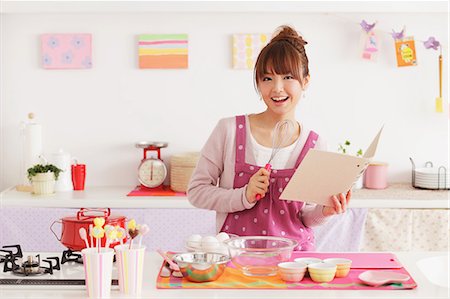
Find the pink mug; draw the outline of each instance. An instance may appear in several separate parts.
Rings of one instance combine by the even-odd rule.
[[[378,163],[371,163],[367,168],[364,174],[364,187],[370,189],[384,189],[388,187],[387,180],[388,165],[389,164],[380,162]]]

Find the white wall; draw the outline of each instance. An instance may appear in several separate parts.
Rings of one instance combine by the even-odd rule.
[[[385,128],[376,158],[390,163],[390,181],[410,181],[411,166],[408,157],[413,157],[418,164],[431,160],[438,164],[448,164],[448,106],[443,114],[434,113],[434,101],[438,93],[438,60],[436,50],[427,50],[416,40],[418,63],[416,67],[396,68],[392,37],[382,32],[382,50],[376,63],[364,61],[358,55],[361,29],[358,24],[361,20],[378,21],[377,27],[386,32],[406,26],[407,33],[423,41],[432,34],[444,44],[444,98],[448,100],[448,17],[446,13],[353,13],[250,12],[184,12],[34,13],[2,13],[1,94],[1,189],[19,183],[21,141],[19,137],[19,124],[33,111],[44,128],[44,148],[48,155],[62,148],[86,163],[88,168],[87,185],[133,185],[137,183],[136,172],[142,153],[133,145],[140,140],[167,141],[170,146],[161,152],[167,162],[172,154],[187,151],[200,150],[219,118],[261,111],[263,107],[254,91],[251,71],[231,69],[231,34],[272,32],[280,24],[291,24],[301,31],[308,42],[307,51],[310,62],[311,84],[305,100],[298,106],[298,118],[327,138],[331,151],[347,138],[364,149],[383,123]],[[93,33],[93,68],[89,70],[45,70],[40,67],[39,50],[39,35],[43,33]],[[137,35],[143,33],[189,33],[189,70],[141,70],[137,68]],[[355,2],[364,11],[364,2]]]

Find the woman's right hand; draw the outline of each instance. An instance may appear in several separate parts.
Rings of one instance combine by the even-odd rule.
[[[269,184],[269,182],[270,172],[264,168],[261,168],[251,177],[247,186],[246,192],[246,196],[248,203],[253,203],[258,200],[256,200],[256,194],[260,194],[263,199],[265,195],[268,190]]]

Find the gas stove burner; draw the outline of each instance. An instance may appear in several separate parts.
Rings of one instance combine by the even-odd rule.
[[[22,249],[21,249],[20,245],[6,245],[8,246],[3,246],[0,250],[0,263],[5,262],[9,262],[10,259],[21,258],[23,257]],[[13,251],[6,248],[16,248],[15,253],[13,253]],[[1,254],[1,252],[3,252],[6,254]]]
[[[83,264],[83,261],[81,253],[75,252],[70,249],[63,251],[61,260],[61,264],[65,264],[67,262],[74,262],[76,263]]]
[[[11,272],[14,274],[23,276],[49,274],[53,274],[53,270],[60,270],[60,262],[59,257],[48,257],[41,261],[47,266],[42,266],[39,254],[34,257],[29,255],[24,262],[22,251],[20,245],[11,245],[9,246],[3,246],[0,252],[4,252],[6,254],[0,256],[1,257],[0,262],[4,262],[3,272]],[[16,250],[13,254],[13,250],[9,250],[9,248],[15,248]]]
[[[34,257],[38,258],[36,259],[32,256],[28,256],[26,261],[21,263],[22,264],[17,264],[17,259],[13,262],[11,267],[9,267],[5,264],[4,272],[11,271],[17,275],[23,275],[27,276],[32,275],[53,274],[53,270],[60,270],[60,262],[59,257],[48,257],[41,261],[48,264],[48,267],[41,265],[40,255],[39,254]]]

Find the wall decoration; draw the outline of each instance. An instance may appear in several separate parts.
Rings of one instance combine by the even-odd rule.
[[[233,47],[232,51],[233,69],[253,69],[255,63],[258,55],[262,48],[268,43],[269,35],[267,34],[233,34]]]
[[[380,47],[380,40],[378,34],[376,34],[374,29],[376,22],[372,24],[368,24],[364,19],[360,24],[363,30],[362,35],[363,44],[361,57],[366,60],[376,61]]]
[[[395,46],[397,61],[397,65],[398,67],[407,66],[413,66],[417,65],[416,53],[415,46],[414,38],[412,37],[408,37],[406,38],[400,39],[396,39],[395,42]]]
[[[167,69],[188,68],[188,34],[143,34],[138,36],[138,46],[139,68],[144,69]]]
[[[41,34],[41,51],[42,67],[45,69],[87,69],[92,68],[92,38],[91,34]]]

